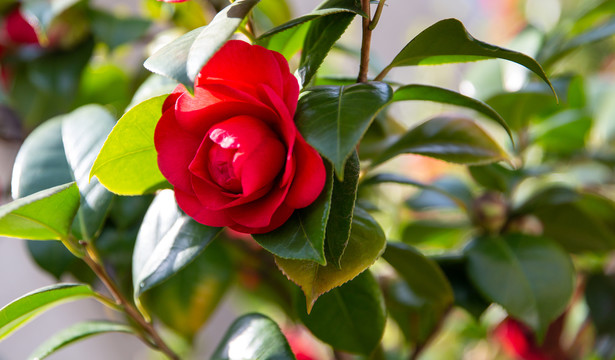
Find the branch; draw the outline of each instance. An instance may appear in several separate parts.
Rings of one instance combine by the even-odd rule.
[[[370,0],[361,0],[362,8],[363,12],[368,16],[362,19],[362,38],[361,53],[359,73],[357,80],[358,83],[363,82],[367,82],[367,76],[369,64],[369,57],[371,41],[371,36],[372,30],[370,30]]]

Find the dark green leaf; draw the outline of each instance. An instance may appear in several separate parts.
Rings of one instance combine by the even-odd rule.
[[[488,308],[490,304],[477,290],[470,280],[466,271],[467,259],[462,256],[445,256],[434,259],[440,267],[450,283],[454,294],[455,304],[465,309],[477,319],[479,319],[483,312]]]
[[[373,165],[379,164],[400,154],[411,153],[428,156],[450,162],[471,165],[484,164],[507,159],[505,151],[482,129],[473,121],[465,118],[453,117],[437,117],[423,123],[410,130],[383,152],[381,156],[374,161]]]
[[[390,86],[381,82],[372,82],[343,86],[325,86],[313,87],[305,91],[300,99],[295,119],[298,129],[308,142],[333,163],[339,179],[343,180],[345,163],[378,112],[382,110],[392,97],[392,90]]]
[[[302,86],[309,84],[332,47],[345,31],[354,18],[355,14],[346,12],[342,12],[313,20],[305,37],[298,70]],[[349,3],[354,3],[354,0],[348,0]]]
[[[383,251],[386,244],[384,232],[373,218],[363,210],[359,208],[355,208],[350,238],[344,254],[341,260],[341,269],[330,263],[323,267],[316,262],[284,259],[276,257],[276,264],[287,277],[301,287],[306,297],[308,313],[318,298],[324,293],[349,281],[373,264]]]
[[[129,110],[118,122],[107,138],[89,172],[89,178],[96,176],[105,187],[116,194],[125,195],[140,195],[153,192],[159,189],[170,186],[160,171],[157,162],[157,154],[154,143],[154,134],[156,125],[161,115],[162,105],[167,95],[162,95],[143,102]]]
[[[303,296],[298,293],[295,309],[302,321],[313,334],[321,340],[331,345],[334,349],[369,356],[378,345],[383,334],[386,321],[386,310],[383,296],[380,290],[378,283],[369,270],[362,273],[347,283],[321,296],[319,301],[313,308],[309,315],[306,311],[306,304]]]
[[[151,71],[175,79],[190,89],[198,73],[205,64],[216,52],[233,34],[246,16],[259,0],[237,0],[218,13],[208,25],[194,30],[171,42],[156,52],[145,61],[144,66]]]
[[[431,101],[460,106],[472,109],[482,114],[500,124],[507,132],[512,140],[512,134],[508,125],[504,119],[492,108],[483,102],[450,90],[438,87],[423,85],[413,84],[400,87],[394,92],[393,101],[418,100]]]
[[[118,332],[132,334],[138,337],[138,333],[131,327],[127,325],[105,321],[89,321],[80,323],[74,325],[57,333],[36,349],[29,358],[31,360],[40,360],[45,358],[68,345],[91,336],[113,332]]]
[[[598,334],[615,334],[615,323],[613,319],[615,318],[615,279],[612,275],[598,274],[591,274],[587,280],[585,291],[585,297],[593,325],[596,327]]]
[[[325,161],[325,165],[327,169],[327,181],[323,190],[318,198],[309,206],[305,208],[296,210],[291,217],[280,227],[268,233],[262,234],[256,234],[252,236],[261,246],[275,255],[282,258],[301,260],[310,260],[318,263],[323,266],[327,264],[324,248],[325,246],[325,232],[329,217],[330,217],[331,199],[333,188],[333,171],[329,163]]]
[[[356,152],[347,160],[345,168],[345,177],[343,181],[334,178],[333,187],[333,191],[331,199],[331,210],[326,229],[326,242],[329,256],[328,258],[336,267],[341,268],[341,259],[344,253],[350,237],[354,209],[357,195],[358,183],[360,172],[360,165],[358,156]]]
[[[19,199],[0,207],[0,235],[34,240],[67,239],[71,226],[79,205],[79,190],[74,182],[38,192],[32,195]]]
[[[464,250],[468,260],[466,269],[471,279],[483,295],[504,307],[510,315],[522,321],[535,330],[540,338],[544,335],[549,324],[565,310],[574,290],[574,270],[570,257],[553,242],[545,238],[522,235],[510,235],[503,237],[484,237],[476,239]]]
[[[394,290],[395,298],[398,307],[405,321],[401,322],[400,326],[407,329],[408,340],[419,344],[425,342],[427,338],[442,316],[446,313],[453,302],[453,292],[450,284],[437,264],[410,246],[400,243],[388,242],[383,258],[392,265],[402,278],[406,286],[402,287],[397,286]],[[401,318],[397,318],[398,323]]]
[[[580,193],[568,188],[558,187],[551,187],[533,196],[518,209],[514,213],[521,214],[534,214],[542,224],[544,236],[556,241],[568,251],[575,253],[590,251],[603,251],[615,249],[615,205],[611,200],[597,195]]]
[[[153,288],[141,296],[141,303],[145,308],[163,322],[167,326],[188,339],[192,339],[210,317],[231,285],[234,272],[233,264],[225,247],[219,242],[212,242],[196,259],[165,282]]]
[[[312,20],[325,16],[347,12],[363,16],[367,16],[364,13],[354,0],[325,0],[313,11],[310,13],[293,19],[288,22],[270,30],[260,36],[258,40],[261,41],[266,38]]]
[[[133,42],[143,36],[151,25],[151,21],[143,18],[133,17],[119,17],[103,11],[97,10],[91,10],[92,32],[98,39],[98,40],[107,44],[111,50],[123,44]]]
[[[13,197],[18,198],[71,181],[76,181],[81,195],[81,204],[72,231],[78,239],[89,240],[98,232],[105,218],[113,196],[96,180],[90,182],[88,176],[89,170],[106,137],[114,125],[114,119],[102,106],[88,105],[77,109],[70,113],[53,119],[36,129],[25,141],[16,159],[12,182]]]
[[[235,321],[230,327],[214,352],[211,358],[213,360],[240,360],[247,359],[270,360],[294,360],[295,356],[291,350],[289,344],[276,323],[264,315],[254,313],[242,316]]]
[[[0,309],[0,339],[4,338],[43,312],[62,303],[89,297],[96,297],[97,295],[89,286],[78,284],[56,284],[36,290],[17,299]]]
[[[494,190],[504,193],[509,193],[514,186],[522,179],[522,175],[520,171],[512,170],[506,168],[498,164],[488,164],[490,165],[478,166],[472,166],[468,167],[471,176],[476,182],[487,189]]]
[[[219,233],[222,228],[214,228],[200,224],[181,212],[176,205],[173,192],[169,190],[165,190],[156,197],[145,216],[138,235],[133,256],[133,282],[136,300],[141,294],[168,279],[195,259]]]
[[[415,65],[427,65],[473,61],[494,58],[500,58],[515,62],[531,70],[548,84],[551,85],[541,66],[532,58],[524,54],[492,45],[478,40],[469,34],[461,22],[456,19],[446,19],[440,21],[423,31],[404,47],[387,68]]]
[[[303,23],[305,24],[288,29],[265,38],[259,38],[256,43],[270,50],[276,51],[282,54],[288,61],[302,49],[306,35],[310,27],[308,23]]]

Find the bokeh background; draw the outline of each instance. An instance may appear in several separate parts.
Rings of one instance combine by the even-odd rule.
[[[376,69],[382,68],[411,38],[430,25],[444,18],[456,18],[462,21],[474,36],[486,42],[527,52],[531,55],[531,43],[509,43],[526,22],[530,22],[537,28],[547,30],[558,20],[563,4],[557,0],[388,0],[378,27],[373,35],[372,65]],[[78,321],[110,317],[99,303],[89,300],[82,300],[63,305],[47,312],[18,332],[0,343],[0,360],[24,360],[35,347],[56,332]],[[33,264],[22,241],[13,239],[0,238],[0,307],[30,291],[54,283],[54,279],[41,271]],[[103,335],[73,345],[49,358],[53,360],[70,360],[149,359],[151,354],[135,337],[121,335]],[[447,87],[471,95],[482,97],[466,77],[495,73],[486,70],[494,66],[502,66],[498,61],[486,62],[478,69],[472,64],[396,69],[391,75],[401,82],[416,82]],[[227,300],[217,311],[204,330],[199,334],[198,341],[204,357],[213,349],[230,323],[235,319],[239,311],[237,294],[232,291],[227,294]],[[0,140],[0,188],[3,203],[8,201],[12,163],[19,146],[19,141]],[[139,15],[145,2],[154,0],[97,0],[92,2],[96,6],[127,14]],[[335,55],[335,60],[326,62],[323,71],[336,75],[356,76],[358,65],[354,58]],[[523,82],[523,73],[514,65],[506,65],[500,79],[489,79],[494,83],[501,83],[508,90],[518,90]],[[421,104],[420,108],[415,106],[400,107],[397,111],[402,113],[422,112],[410,118],[424,118],[443,109],[438,104]],[[340,42],[343,46],[358,50],[360,42],[360,22],[355,21]],[[320,0],[288,0],[296,16],[307,13],[319,4]],[[138,66],[127,53],[125,67]],[[0,125],[7,119],[0,117]],[[584,0],[568,0],[579,3]],[[423,169],[427,174],[430,169]]]

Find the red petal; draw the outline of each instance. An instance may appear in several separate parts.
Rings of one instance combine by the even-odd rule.
[[[173,91],[165,100],[162,107],[162,113],[166,112],[169,108],[175,108],[175,107],[178,97],[184,93],[187,93],[187,90],[183,84],[179,84]]]
[[[213,211],[206,208],[199,202],[197,198],[190,194],[175,188],[175,194],[176,200],[180,208],[188,215],[198,222],[210,226],[222,227],[223,226],[231,226],[235,224],[233,220],[226,215],[224,211]]]
[[[267,195],[257,200],[238,206],[233,207],[228,209],[227,214],[238,224],[251,228],[260,228],[269,226],[272,222],[272,218],[277,209],[283,204],[288,188],[281,189],[274,186]]]
[[[203,179],[196,176],[192,176],[192,185],[193,191],[203,206],[211,210],[219,210],[225,208],[234,200],[241,198],[241,194],[233,194],[226,191],[212,181],[207,179]]]
[[[191,176],[188,168],[201,142],[201,138],[195,136],[189,132],[185,131],[180,127],[175,118],[173,108],[164,112],[157,125],[155,130],[154,139],[155,147],[158,154],[158,165],[160,170],[167,180],[174,186],[188,192],[192,190],[190,178]]]
[[[248,155],[244,162],[240,176],[243,192],[245,194],[250,194],[273,182],[280,172],[284,164],[286,151],[285,147],[276,139],[263,143]]]
[[[276,210],[272,217],[271,222],[268,226],[258,228],[248,227],[238,224],[228,226],[232,229],[239,232],[250,234],[255,234],[266,233],[274,230],[279,227],[287,221],[295,210],[283,204]]]
[[[288,64],[284,56],[276,52],[273,52],[274,56],[276,59],[279,65],[284,78],[284,89],[282,93],[284,101],[291,117],[294,117],[298,101],[299,94],[300,90],[298,81],[296,77],[290,72]]]
[[[195,88],[195,96],[185,93],[178,98],[176,108],[176,115],[178,123],[187,130],[204,137],[205,135],[213,125],[239,115],[248,115],[271,122],[275,122],[278,116],[274,111],[263,104],[257,99],[250,96],[249,95],[224,85],[209,85]]]
[[[285,201],[287,205],[297,209],[305,207],[313,203],[322,191],[326,180],[326,172],[323,161],[318,152],[305,142],[299,134],[295,145],[294,158],[296,162],[296,168],[293,181]]]
[[[15,43],[26,44],[38,44],[39,42],[38,37],[34,28],[23,16],[18,8],[12,11],[6,15],[5,19],[6,23],[6,30],[8,37],[11,41]]]
[[[243,41],[237,40],[231,40],[221,47],[202,69],[196,79],[195,86],[199,86],[203,81],[209,78],[237,81],[253,84],[266,84],[279,94],[283,94],[284,80],[282,71],[273,52],[257,45],[251,45]]]

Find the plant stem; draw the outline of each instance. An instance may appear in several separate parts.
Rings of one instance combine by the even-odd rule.
[[[378,23],[386,0],[380,0],[377,6],[377,8],[373,18],[370,23],[370,24],[368,28],[373,31],[376,27]]]
[[[384,78],[392,68],[390,65],[386,67],[375,77],[374,81],[382,81]]]
[[[126,314],[136,322],[146,335],[150,337],[152,341],[149,341],[145,338],[142,339],[149,345],[160,351],[173,360],[180,360],[179,356],[174,353],[166,344],[159,335],[151,323],[147,322],[135,307],[124,297],[106,271],[94,249],[88,243],[83,243],[86,250],[86,256],[82,257],[86,263],[103,283],[121,308]]]
[[[363,12],[365,12],[368,16],[362,19],[362,38],[361,53],[359,73],[357,80],[358,83],[367,82],[367,76],[369,65],[369,60],[371,40],[371,36],[372,30],[370,30],[370,0],[361,0],[362,8]]]

